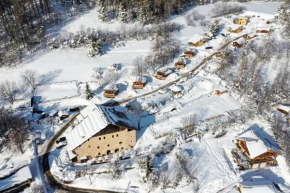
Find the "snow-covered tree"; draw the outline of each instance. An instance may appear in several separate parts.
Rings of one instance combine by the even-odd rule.
[[[88,101],[89,100],[93,98],[93,93],[88,83],[86,83],[85,92],[85,97]]]
[[[88,50],[88,56],[91,57],[98,55],[101,55],[102,53],[102,40],[98,40],[94,38],[93,38],[90,43],[89,46],[90,44],[90,46]]]
[[[104,0],[98,0],[97,3],[97,10],[99,19],[103,22],[105,22],[109,21],[108,10],[106,3],[106,1]]]
[[[98,83],[98,85],[102,87],[104,83],[103,73],[104,73],[102,69],[100,68],[94,68],[93,71],[94,69],[94,74],[92,75],[92,79],[96,80]]]
[[[118,18],[121,22],[126,23],[128,22],[128,9],[125,1],[123,1],[120,6],[119,9],[119,13]]]
[[[209,38],[211,38],[211,39],[216,37],[219,30],[219,24],[218,20],[215,20],[214,24],[211,26],[210,31],[208,34]]]

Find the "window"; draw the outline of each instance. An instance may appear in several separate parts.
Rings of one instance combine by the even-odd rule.
[[[125,148],[121,147],[121,151],[122,150]]]
[[[97,149],[100,149],[100,146],[97,146]]]
[[[105,135],[103,138],[104,139],[106,139]]]
[[[88,148],[92,147],[90,146],[89,144]]]
[[[131,143],[133,142],[132,140]]]
[[[118,134],[116,134],[116,137],[118,137]]]
[[[101,154],[102,153],[98,153],[99,157]]]
[[[101,140],[101,137],[99,137],[99,140]]]
[[[119,142],[119,144],[122,144],[122,142]]]
[[[112,135],[112,138],[114,138],[114,135]]]
[[[107,147],[111,146],[109,145],[108,143]]]

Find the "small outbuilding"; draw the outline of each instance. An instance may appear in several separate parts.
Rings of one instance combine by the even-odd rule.
[[[108,98],[115,98],[117,95],[119,91],[119,90],[117,86],[118,85],[111,85],[107,86],[104,90],[104,96]]]
[[[195,53],[193,51],[189,50],[187,52],[186,50],[182,56],[183,57],[188,59],[192,59],[193,58]]]
[[[58,112],[58,117],[59,115],[60,120],[63,120],[69,117],[69,113],[65,110],[62,110]]]
[[[181,69],[185,68],[186,64],[182,61],[179,61],[175,63],[175,68],[177,69]]]
[[[161,80],[165,80],[167,76],[169,76],[172,72],[173,71],[169,68],[162,68],[158,70],[155,76],[156,78]]]
[[[256,37],[257,37],[257,35],[251,34],[246,34],[242,36],[244,37],[243,38],[247,40],[250,40]]]
[[[175,94],[180,94],[182,91],[182,87],[180,86],[174,86],[172,87],[171,88],[172,94],[177,95]]]
[[[244,47],[246,44],[245,40],[241,39],[238,40],[233,42],[233,47],[238,48]]]
[[[239,33],[243,31],[243,26],[237,25],[233,25],[229,28],[229,32],[232,33]]]
[[[197,34],[193,36],[189,41],[189,45],[193,47],[198,47],[204,45],[205,45],[206,39],[207,38],[205,38],[201,35],[199,34]]]
[[[290,111],[290,106],[280,105],[278,105],[277,108],[278,111],[286,115],[289,115]]]
[[[146,82],[146,78],[142,76],[138,76],[134,82],[133,83],[133,88],[136,89],[143,89],[145,86]]]
[[[215,94],[219,96],[223,94],[228,92],[228,90],[226,88],[222,87],[217,87],[219,88],[215,89]]]
[[[256,29],[256,33],[265,34],[269,34],[270,32],[270,28],[262,27],[260,27]]]
[[[235,24],[245,26],[247,24],[248,20],[248,18],[244,17],[240,18],[236,18],[234,21]]]

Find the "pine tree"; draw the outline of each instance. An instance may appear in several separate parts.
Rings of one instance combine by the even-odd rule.
[[[89,100],[93,98],[93,94],[91,89],[90,88],[89,84],[87,83],[86,82],[86,86],[85,90],[86,88],[85,93],[85,97],[88,101]]]
[[[148,180],[149,175],[153,172],[153,165],[150,157],[148,155],[146,163],[146,177]]]
[[[119,9],[119,13],[118,18],[121,22],[126,23],[128,22],[128,14],[127,10],[128,12],[127,6],[125,2],[126,1],[123,1],[120,6]]]
[[[98,14],[99,19],[103,22],[108,22],[109,20],[108,12],[107,7],[105,0],[98,0],[97,4]]]

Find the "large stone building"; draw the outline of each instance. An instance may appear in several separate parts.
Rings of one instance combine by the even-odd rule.
[[[70,159],[74,162],[82,162],[86,161],[90,159],[104,156],[115,153],[124,151],[129,149],[135,146],[136,142],[136,131],[129,120],[126,114],[117,111],[113,108],[108,108],[100,106],[95,106],[91,107],[87,107],[85,111],[80,113],[76,120],[80,124],[78,124],[67,134],[68,148],[68,152]]]

